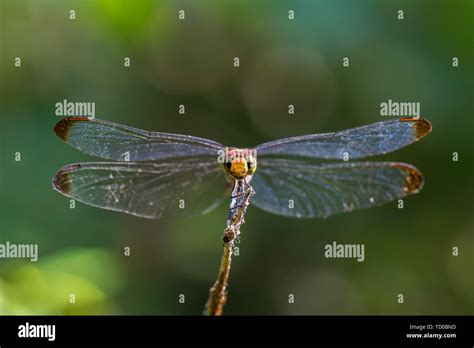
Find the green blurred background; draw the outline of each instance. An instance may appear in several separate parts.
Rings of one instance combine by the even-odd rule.
[[[405,209],[398,209],[396,203],[321,220],[297,220],[272,215],[250,207],[231,274],[226,314],[474,314],[473,139],[473,1],[339,1],[146,1],[36,1],[0,0],[0,82],[1,94],[0,243],[38,243],[39,262],[0,259],[0,314],[200,314],[218,269],[228,202],[207,215],[181,220],[147,220],[78,204],[70,210],[69,200],[52,190],[51,179],[56,170],[67,163],[96,160],[59,141],[51,130],[58,119],[54,105],[63,100],[96,102],[96,117],[148,130],[195,135],[242,148],[283,137],[340,130],[381,120],[379,106],[386,99],[421,102],[421,114],[433,123],[433,133],[420,142],[382,158],[415,164],[424,174],[427,182],[421,194],[405,199]],[[324,258],[325,243],[365,243],[366,262]],[[295,115],[288,115],[287,104],[295,104]],[[131,68],[123,67],[124,57],[131,57]],[[342,67],[343,57],[350,57],[350,68]],[[186,105],[186,115],[178,114],[179,104]],[[22,67],[14,67],[14,57],[21,57]],[[240,68],[233,67],[233,57],[240,57]],[[398,293],[404,294],[405,304],[397,304]],[[180,9],[185,10],[185,21],[177,19]],[[288,10],[295,10],[295,20],[288,20]],[[452,67],[452,57],[459,57],[459,67]],[[459,246],[459,257],[452,256],[452,247]],[[399,9],[404,10],[404,20],[396,19]],[[295,294],[295,304],[288,303],[288,294]],[[69,294],[76,294],[76,303],[69,303]],[[453,151],[459,154],[459,162],[452,162]],[[75,20],[68,19],[70,9],[76,12]],[[21,162],[14,161],[16,151],[21,153]],[[178,301],[180,293],[185,295],[185,304]],[[132,255],[123,256],[128,245]]]

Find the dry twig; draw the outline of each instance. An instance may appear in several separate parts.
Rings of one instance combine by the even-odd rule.
[[[227,300],[227,291],[228,281],[231,265],[231,260],[235,238],[240,234],[240,227],[244,222],[244,216],[247,208],[254,193],[253,189],[249,186],[246,191],[242,204],[238,208],[233,220],[228,225],[228,227],[224,230],[223,241],[224,241],[223,248],[224,248],[218,275],[216,281],[212,287],[210,288],[209,297],[206,305],[205,314],[218,316],[222,315],[223,308]]]

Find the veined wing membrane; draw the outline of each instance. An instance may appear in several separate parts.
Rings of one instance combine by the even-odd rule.
[[[181,216],[186,216],[204,213],[215,207],[224,199],[224,195],[227,184],[225,176],[215,159],[206,161],[201,158],[189,158],[176,160],[167,160],[150,163],[117,162],[109,163],[82,163],[67,165],[58,171],[53,180],[53,187],[63,194],[86,204],[110,210],[118,211],[145,218],[159,218],[167,214]]]
[[[388,153],[408,145],[420,139],[431,131],[431,125],[429,121],[422,119],[397,119],[395,120],[385,121],[333,133],[318,134],[306,135],[268,142],[260,145],[256,147],[259,158],[271,155],[298,156],[313,158],[328,159],[343,159],[346,152],[349,160]]]
[[[259,167],[251,183],[256,192],[252,200],[253,204],[266,211],[286,216],[311,218],[316,217],[325,217],[338,213],[376,206],[383,204],[419,191],[423,185],[423,176],[416,168],[408,164],[395,162],[372,162],[332,163],[326,164],[314,163],[310,160],[280,159],[260,159]]]
[[[54,128],[55,133],[65,142],[87,154],[110,160],[123,161],[153,161],[168,158],[202,156],[217,157],[217,152],[223,148],[222,144],[209,140],[191,136],[145,131],[107,121],[82,117],[71,117],[59,121]]]

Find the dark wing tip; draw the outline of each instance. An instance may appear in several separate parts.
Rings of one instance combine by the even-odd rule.
[[[413,126],[415,134],[416,139],[418,140],[430,133],[432,129],[432,126],[429,120],[423,119],[420,118],[414,122],[414,126]]]
[[[425,119],[419,118],[403,118],[399,121],[406,122],[413,122],[413,125],[412,125],[414,133],[416,140],[418,140],[425,136],[431,132],[432,128],[431,122]]]
[[[403,190],[406,194],[411,194],[418,193],[423,188],[424,182],[424,178],[422,173],[415,167],[411,165],[403,163],[397,163],[393,164],[395,168],[403,170],[406,174],[404,183]]]
[[[66,142],[68,141],[70,129],[71,129],[75,122],[82,121],[89,121],[89,118],[85,117],[71,117],[60,120],[56,125],[55,124],[54,131],[59,138]]]
[[[55,175],[53,179],[53,188],[58,191],[64,194],[69,196],[71,193],[71,181],[69,175],[69,173],[76,170],[80,168],[82,166],[79,164],[71,164],[65,166],[58,171]]]

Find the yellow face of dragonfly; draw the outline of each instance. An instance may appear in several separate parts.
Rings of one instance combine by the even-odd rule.
[[[226,155],[225,160],[223,164],[224,169],[226,173],[236,179],[241,179],[247,176],[252,175],[256,172],[257,164],[255,150],[249,149],[226,148]]]

